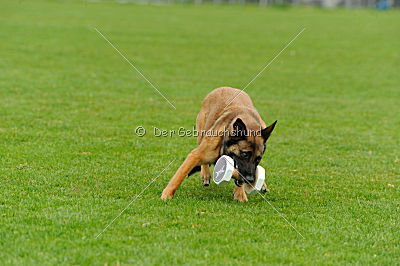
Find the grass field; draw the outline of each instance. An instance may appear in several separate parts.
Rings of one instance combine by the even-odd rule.
[[[400,27],[400,11],[381,12],[370,10],[325,10],[313,8],[263,9],[253,6],[164,6],[66,1],[14,1],[2,0],[0,12],[0,264],[251,264],[398,264],[400,260],[400,107]],[[246,89],[267,124],[279,119],[262,164],[267,170],[267,182],[271,192],[265,197],[304,237],[300,235],[258,195],[250,195],[248,203],[233,202],[232,186],[202,188],[198,173],[185,180],[173,200],[163,202],[160,198],[161,191],[187,154],[196,144],[196,139],[188,137],[154,137],[152,127],[169,130],[193,127],[203,97],[214,88],[221,86],[244,87],[264,65],[303,28],[307,29]],[[176,106],[176,111],[128,65],[125,61],[93,28],[102,32],[157,85],[164,95]],[[175,160],[103,234],[95,238],[174,158]],[[142,124],[149,132],[142,138],[135,136],[135,128]]]

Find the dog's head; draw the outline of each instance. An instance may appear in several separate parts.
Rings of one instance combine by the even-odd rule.
[[[240,174],[241,179],[240,181],[252,184],[255,180],[256,176],[256,169],[258,164],[259,164],[266,149],[266,143],[277,122],[276,121],[266,128],[255,130],[247,129],[246,125],[239,117],[233,122],[231,134],[225,137],[223,144],[223,154],[230,156],[235,161],[235,167]]]

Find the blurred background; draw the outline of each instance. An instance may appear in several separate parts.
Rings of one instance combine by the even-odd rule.
[[[256,4],[264,7],[269,5],[288,6],[294,6],[305,5],[318,6],[326,8],[342,7],[349,8],[357,8],[362,7],[375,8],[385,10],[394,7],[400,7],[400,0],[116,0],[116,2],[125,3],[123,2],[150,3],[161,4],[184,3],[192,3],[196,4],[209,3],[213,3],[220,4],[218,3],[231,4]],[[102,0],[88,0],[94,2],[104,1]]]

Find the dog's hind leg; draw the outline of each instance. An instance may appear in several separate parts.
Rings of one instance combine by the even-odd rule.
[[[210,184],[211,175],[210,168],[208,164],[204,164],[206,165],[201,165],[201,172],[202,182],[203,186],[209,186]]]

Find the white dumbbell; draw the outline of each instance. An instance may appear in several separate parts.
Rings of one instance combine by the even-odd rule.
[[[214,168],[213,173],[213,179],[215,183],[219,185],[220,184],[224,182],[228,182],[230,181],[234,171],[235,170],[234,165],[234,160],[230,157],[226,155],[222,155],[217,161]]]
[[[217,161],[214,168],[213,175],[213,179],[216,184],[221,184],[226,183],[230,181],[235,170],[234,164],[234,160],[230,157],[226,155],[222,155]],[[246,193],[251,193],[255,190],[260,191],[265,181],[265,170],[262,166],[257,166],[256,173],[256,179],[253,185],[244,186]]]

